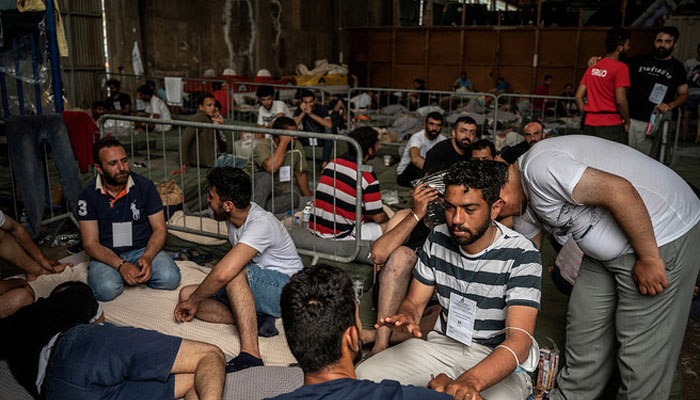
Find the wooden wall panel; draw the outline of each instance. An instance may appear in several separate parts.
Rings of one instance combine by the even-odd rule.
[[[502,76],[510,85],[511,91],[523,93],[528,93],[531,91],[530,84],[532,73],[532,67],[512,66],[502,66],[499,67],[499,76]]]
[[[412,89],[413,87],[412,81],[416,78],[426,79],[426,74],[423,65],[409,64],[397,64],[394,69],[395,77],[395,87],[403,89]],[[389,84],[385,82],[382,86],[374,86],[376,87],[386,86]]]
[[[368,60],[370,35],[367,31],[358,31],[348,36],[349,52],[349,56],[357,62],[365,62]]]
[[[593,30],[591,31],[582,31],[581,35],[581,39],[579,47],[579,60],[576,67],[586,68],[588,59],[593,56],[605,56],[605,40],[606,30]]]
[[[475,30],[465,30],[465,40],[463,60],[465,66],[472,65],[495,65],[497,62],[497,43],[498,33],[492,30],[487,31]]]
[[[444,31],[432,31],[429,38],[429,64],[434,65],[455,65],[459,69],[459,59],[460,51],[459,47],[460,43],[460,33],[457,31]]]
[[[369,44],[369,61],[373,63],[376,62],[386,62],[391,63],[392,47],[392,33],[389,31],[373,31],[371,35],[371,40]]]
[[[577,30],[549,30],[540,32],[540,39],[538,53],[538,66],[544,68],[551,66],[560,66],[573,67],[576,62],[576,42]]]
[[[501,32],[500,53],[499,64],[506,66],[532,66],[532,56],[534,52],[535,35],[534,30],[510,30]]]
[[[454,81],[459,75],[459,69],[458,65],[449,66],[443,65],[430,65],[428,73],[427,86],[428,90],[445,91],[450,91]]]
[[[561,94],[566,83],[574,83],[574,91],[578,86],[578,82],[572,82],[572,67],[550,67],[546,68],[542,67],[543,68],[538,68],[536,82],[536,87],[542,84],[545,75],[552,75],[553,79],[550,89],[550,95],[557,96]]]
[[[392,68],[391,63],[372,63],[369,68],[369,76],[368,87],[382,87],[387,86],[391,83]]]
[[[472,81],[474,91],[486,92],[495,86],[495,78],[498,78],[494,76],[495,72],[495,65],[493,66],[466,66],[465,70],[467,73],[468,78]],[[457,77],[455,74],[455,79]]]
[[[633,56],[638,54],[642,54],[651,53],[653,48],[653,44],[655,37],[655,33],[656,33],[654,29],[647,30],[631,31],[631,41],[630,45],[631,47],[628,56]],[[680,36],[679,42],[684,40],[688,41],[689,40],[696,42],[698,38],[691,38]],[[674,56],[678,57],[678,55],[674,52]]]
[[[417,64],[424,65],[425,59],[425,30],[410,30],[408,31],[397,31],[396,36],[396,60],[397,64]],[[389,53],[391,50],[389,47]]]

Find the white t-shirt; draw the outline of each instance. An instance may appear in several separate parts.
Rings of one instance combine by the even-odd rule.
[[[158,114],[160,120],[171,120],[171,115],[169,109],[165,103],[157,95],[153,95],[150,101],[147,105],[145,111],[150,114]],[[157,131],[166,131],[171,129],[171,125],[157,124],[154,129]]]
[[[5,215],[1,209],[0,211],[0,227],[4,226],[6,219]]]
[[[426,137],[424,129],[411,136],[402,155],[400,162],[397,168],[397,174],[402,174],[411,162],[410,151],[411,148],[415,147],[419,148],[420,156],[424,158],[429,150],[436,144],[448,138],[440,134],[435,140],[430,140]]]
[[[288,232],[277,218],[271,213],[265,210],[255,203],[251,202],[250,210],[242,226],[238,228],[227,221],[228,234],[230,243],[234,246],[239,243],[243,243],[257,250],[258,254],[253,258],[251,262],[266,268],[280,272],[290,276],[302,269],[303,265],[296,248]]]
[[[284,115],[291,118],[292,116],[286,104],[282,101],[274,100],[270,110],[268,110],[262,105],[259,107],[257,124],[260,125],[266,126],[277,118],[278,113],[284,113]]]
[[[370,95],[366,93],[362,93],[350,99],[350,105],[352,109],[359,109],[368,108],[372,103],[372,99]]]
[[[521,173],[521,181],[529,204],[522,219],[559,237],[571,235],[585,254],[603,261],[611,260],[633,251],[626,236],[609,210],[605,207],[584,205],[573,199],[572,192],[587,167],[591,167],[625,178],[633,185],[640,195],[649,213],[658,245],[661,246],[671,242],[686,233],[700,221],[700,201],[686,182],[671,169],[628,146],[591,136],[572,135],[541,140],[518,160]]]

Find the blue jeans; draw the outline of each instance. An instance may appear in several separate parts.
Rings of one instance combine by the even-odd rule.
[[[214,167],[231,166],[241,169],[244,168],[247,163],[247,158],[240,157],[227,153],[221,153],[216,160]]]
[[[88,267],[88,284],[93,291],[97,300],[102,301],[108,301],[112,300],[122,293],[124,286],[124,281],[120,273],[114,268],[101,262],[95,260],[91,260]],[[171,257],[164,252],[160,250],[151,262],[152,274],[150,280],[146,282],[147,286],[154,289],[167,290],[175,290],[179,285],[181,277],[179,269]],[[135,265],[137,261],[143,254],[146,248],[142,248],[119,254],[119,257]]]
[[[32,116],[13,116],[7,120],[5,129],[7,136],[9,152],[12,157],[13,172],[25,207],[30,226],[28,230],[32,237],[36,237],[40,230],[42,217],[44,210],[46,195],[42,166],[43,153],[41,144],[46,141],[49,156],[54,162],[56,166],[65,197],[71,209],[75,208],[81,188],[79,172],[65,122],[61,114],[45,114]]]
[[[256,312],[260,314],[266,314],[278,318],[281,316],[280,300],[281,291],[288,281],[290,277],[280,272],[263,267],[257,264],[250,263],[246,267],[248,282],[254,298]],[[230,307],[231,305],[225,289],[225,286],[216,293],[212,297]]]
[[[165,399],[173,399],[175,378],[170,372],[182,342],[181,338],[165,335],[155,331],[129,327],[120,327],[107,323],[96,325],[77,325],[61,335],[51,355],[42,391],[50,399]]]

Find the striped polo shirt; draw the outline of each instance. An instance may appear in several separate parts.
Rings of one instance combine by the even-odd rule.
[[[505,334],[498,332],[505,328],[506,313],[507,307],[512,305],[527,306],[539,309],[540,303],[542,269],[539,251],[529,239],[497,222],[500,231],[498,236],[490,246],[479,254],[468,254],[459,246],[452,242],[448,228],[446,224],[436,227],[428,237],[419,256],[414,272],[414,277],[423,284],[434,287],[442,310],[434,329],[442,334],[446,333],[450,296],[453,292],[476,302],[476,311],[473,336],[473,341],[486,346],[494,347],[505,340]]]
[[[355,223],[357,163],[349,157],[333,159],[323,171],[316,190],[315,205],[315,220],[312,215],[308,228],[321,237],[331,238],[346,236],[352,232]],[[364,221],[366,215],[374,215],[383,211],[381,199],[379,182],[374,172],[362,172],[362,213],[361,220]]]

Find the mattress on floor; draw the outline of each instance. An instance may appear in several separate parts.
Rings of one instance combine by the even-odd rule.
[[[177,323],[174,317],[174,309],[177,304],[179,289],[187,285],[200,283],[210,270],[188,261],[177,261],[182,277],[181,283],[178,289],[170,291],[151,289],[144,285],[125,288],[124,292],[113,301],[101,303],[107,321],[117,325],[130,326],[153,330],[187,339],[200,341],[216,345],[229,355],[237,355],[241,349],[237,329],[231,325],[207,323],[196,319],[186,323]],[[296,362],[288,347],[284,334],[281,319],[276,319],[276,326],[281,335],[270,338],[259,338],[261,355],[265,364],[273,366],[286,366]],[[37,297],[47,297],[52,289],[60,283],[71,280],[87,282],[87,263],[83,262],[59,274],[45,275],[30,283]]]

